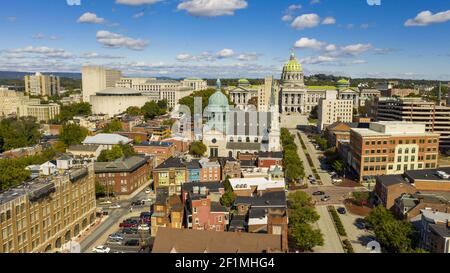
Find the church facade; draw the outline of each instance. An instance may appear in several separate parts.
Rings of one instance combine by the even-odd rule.
[[[209,103],[205,110],[204,116],[206,117],[207,121],[203,128],[203,142],[207,148],[208,157],[237,157],[239,153],[253,153],[261,151],[281,151],[280,134],[280,119],[278,107],[275,97],[275,88],[272,88],[272,93],[268,112],[255,111],[257,109],[232,109],[229,104],[228,99],[221,91],[221,83],[218,79],[216,91],[209,99]]]

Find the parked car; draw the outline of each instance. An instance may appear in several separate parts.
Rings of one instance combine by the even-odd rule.
[[[107,244],[110,245],[122,245],[123,241],[124,240],[110,239],[108,241],[107,239]]]
[[[331,197],[327,195],[323,197],[322,196],[321,201],[326,202],[330,200],[331,198]]]
[[[136,200],[138,201],[132,202],[131,206],[141,206],[145,205],[145,201],[141,200]]]
[[[143,212],[140,214],[140,218],[143,219],[151,218],[152,213],[150,212]]]
[[[346,209],[343,207],[341,207],[337,209],[337,212],[340,214],[344,214],[342,215],[346,214]]]
[[[140,226],[139,224],[138,230],[141,231],[149,231],[150,229],[148,225],[146,224],[141,224]]]
[[[99,246],[98,246],[92,249],[94,250],[91,250],[95,253],[110,253],[111,249],[108,247],[101,245]]]
[[[325,195],[325,192],[321,191],[317,191],[313,193],[314,196],[318,196]]]
[[[110,235],[109,238],[111,240],[122,240],[124,239],[122,234],[118,233],[114,233]]]
[[[126,220],[119,225],[119,227],[123,228],[127,228],[136,227],[139,225],[139,221],[137,220],[128,219]]]
[[[315,180],[315,177],[313,175],[309,175],[308,178],[308,180]]]
[[[114,205],[109,206],[109,209],[118,209],[122,207],[118,204],[114,204]]]
[[[333,179],[332,182],[335,183],[340,183],[344,181],[341,179]]]
[[[139,246],[140,244],[139,240],[129,240],[127,241],[126,241],[124,245],[127,246]]]
[[[123,234],[136,234],[138,232],[136,228],[123,228],[122,231]]]
[[[109,205],[113,203],[110,201],[105,201],[99,204],[102,205]]]
[[[147,194],[151,194],[152,192],[152,190],[150,189],[148,189],[144,192]]]
[[[367,229],[367,226],[364,220],[365,219],[359,218],[358,218],[355,223],[355,226],[360,229],[363,230],[363,229]]]

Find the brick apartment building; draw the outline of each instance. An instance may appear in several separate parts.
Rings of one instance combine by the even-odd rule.
[[[96,178],[101,184],[105,186],[117,195],[128,195],[132,193],[144,184],[146,184],[149,180],[152,168],[151,158],[144,156],[135,156],[124,159],[120,159],[113,162],[95,162],[95,170]]]
[[[358,176],[360,181],[375,180],[375,177],[382,175],[401,174],[409,170],[415,170],[432,169],[437,167],[439,142],[439,134],[430,133],[425,131],[425,125],[405,122],[376,122],[370,124],[369,128],[355,128],[351,129],[350,142],[350,153],[349,164]]]

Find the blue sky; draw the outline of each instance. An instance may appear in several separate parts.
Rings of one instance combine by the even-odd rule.
[[[450,0],[381,0],[381,5],[369,5],[366,0],[302,0],[298,1],[276,0],[32,0],[16,0],[0,2],[0,34],[3,38],[0,44],[0,70],[79,72],[82,65],[99,64],[121,69],[129,75],[182,77],[195,76],[210,78],[280,76],[283,63],[289,58],[290,51],[294,48],[297,56],[302,63],[306,74],[319,73],[329,73],[354,77],[390,77],[450,80]]]

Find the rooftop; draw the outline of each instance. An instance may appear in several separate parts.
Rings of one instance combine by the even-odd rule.
[[[229,179],[231,185],[234,191],[237,190],[248,190],[252,188],[250,187],[256,187],[258,191],[260,191],[270,189],[284,189],[285,187],[285,181],[273,181],[263,177],[257,177],[253,178],[239,178]]]
[[[378,181],[387,187],[398,184],[404,183],[409,185],[410,183],[406,181],[402,175],[380,175],[382,176],[377,176],[377,181]]]
[[[153,141],[149,142],[143,142],[139,144],[135,145],[136,146],[140,146],[157,147],[169,147],[173,146],[173,143],[169,142],[162,142]]]
[[[117,160],[113,162],[96,162],[94,166],[95,168],[95,173],[100,173],[123,172],[133,172],[139,168],[147,163],[148,159],[147,157],[137,156],[133,156],[125,159],[122,158]]]
[[[158,231],[154,244],[152,252],[155,253],[264,253],[270,251],[281,251],[281,236],[276,235],[233,232],[200,231],[196,230],[161,228]]]
[[[431,134],[425,131],[425,124],[421,124],[409,122],[389,121],[381,121],[379,122],[374,122],[370,123],[369,128],[352,128],[351,130],[355,132],[364,137],[377,136],[428,136]]]
[[[106,145],[113,145],[133,143],[133,140],[118,134],[98,134],[94,136],[88,136],[83,142],[83,144],[87,144],[87,145],[91,144]]]
[[[429,228],[440,236],[445,238],[449,238],[450,236],[450,228],[445,224],[431,224],[430,223]]]
[[[166,160],[157,167],[156,169],[176,168],[184,168],[186,167],[182,160],[179,158],[172,157]]]
[[[111,88],[107,88],[96,93],[97,96],[142,96],[142,93],[133,89],[120,87],[109,87]]]
[[[450,167],[447,167],[443,168],[433,169],[415,170],[406,171],[405,176],[412,180],[411,182],[414,182],[414,180],[425,180],[433,181],[446,182],[450,182]],[[438,172],[442,172],[440,176]]]
[[[285,191],[276,191],[274,192],[267,192],[261,195],[262,196],[250,197],[239,197],[241,196],[236,197],[235,204],[246,204],[250,205],[254,208],[255,207],[262,207],[266,208],[275,207],[286,207],[286,195]]]
[[[99,147],[99,145],[70,145],[68,149],[69,153],[71,151],[80,151],[95,152]]]

